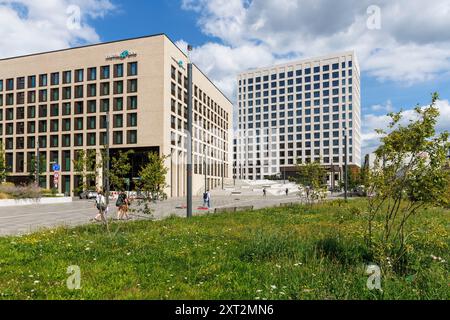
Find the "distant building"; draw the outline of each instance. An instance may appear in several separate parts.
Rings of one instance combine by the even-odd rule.
[[[330,171],[328,179],[330,185],[341,179],[345,160],[344,133],[346,127],[348,135],[348,164],[353,167],[361,167],[361,115],[360,92],[360,68],[354,52],[344,52],[321,57],[292,62],[281,65],[247,71],[238,75],[238,131],[235,136],[234,175],[238,178],[252,180],[263,179],[277,175],[283,177],[295,174],[295,166],[297,162],[304,163],[319,161]]]

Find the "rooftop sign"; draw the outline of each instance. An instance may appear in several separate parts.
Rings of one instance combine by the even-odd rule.
[[[109,60],[123,60],[129,57],[133,57],[137,56],[137,53],[134,51],[126,50],[118,54],[112,54],[107,56],[106,59]]]

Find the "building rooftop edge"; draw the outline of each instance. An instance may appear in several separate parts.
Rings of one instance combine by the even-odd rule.
[[[287,62],[273,65],[265,67],[251,69],[238,73],[237,77],[251,73],[266,71],[272,69],[290,66],[292,65],[299,64],[316,61],[335,58],[340,56],[347,55],[353,55],[355,58],[356,63],[358,64],[358,61],[355,50],[350,50],[346,51],[343,51],[315,57],[299,59],[300,60],[294,60]]]
[[[154,34],[142,36],[123,39],[97,43],[80,46],[49,51],[27,54],[26,55],[14,56],[5,58],[1,58],[0,61],[1,62],[18,59],[32,57],[42,55],[55,53],[68,51],[86,48],[105,45],[123,42],[143,39],[156,37],[160,37],[162,36],[166,38],[176,47],[185,58],[188,59],[188,57],[175,43],[166,33],[158,33]],[[230,104],[234,106],[234,104],[214,83],[198,66],[193,63],[193,64],[198,71],[210,81],[210,82],[225,98]]]

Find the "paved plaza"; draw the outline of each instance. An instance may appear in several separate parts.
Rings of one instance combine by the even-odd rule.
[[[6,207],[0,208],[0,236],[19,235],[30,233],[43,228],[49,228],[63,226],[76,226],[91,223],[97,211],[93,200],[75,200],[71,203],[51,205],[41,205]],[[213,212],[217,208],[222,208],[248,206],[252,206],[256,209],[267,207],[276,206],[284,203],[301,202],[301,198],[293,194],[289,196],[276,196],[268,195],[267,197],[251,195],[221,195],[213,196],[212,201],[212,207],[209,212]],[[151,206],[154,211],[153,216],[148,216],[140,214],[131,214],[133,220],[144,219],[163,219],[173,215],[184,217],[186,216],[186,209],[176,209],[186,205],[186,198],[179,198],[156,203]],[[203,205],[201,197],[194,197],[194,215],[198,215],[208,213],[207,211],[197,209]],[[110,206],[109,218],[116,218],[117,211],[113,202]]]

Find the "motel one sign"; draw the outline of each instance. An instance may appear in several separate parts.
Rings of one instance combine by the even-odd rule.
[[[137,56],[137,52],[129,50],[126,50],[120,53],[112,54],[106,56],[106,60],[123,60],[130,57],[135,57]]]

